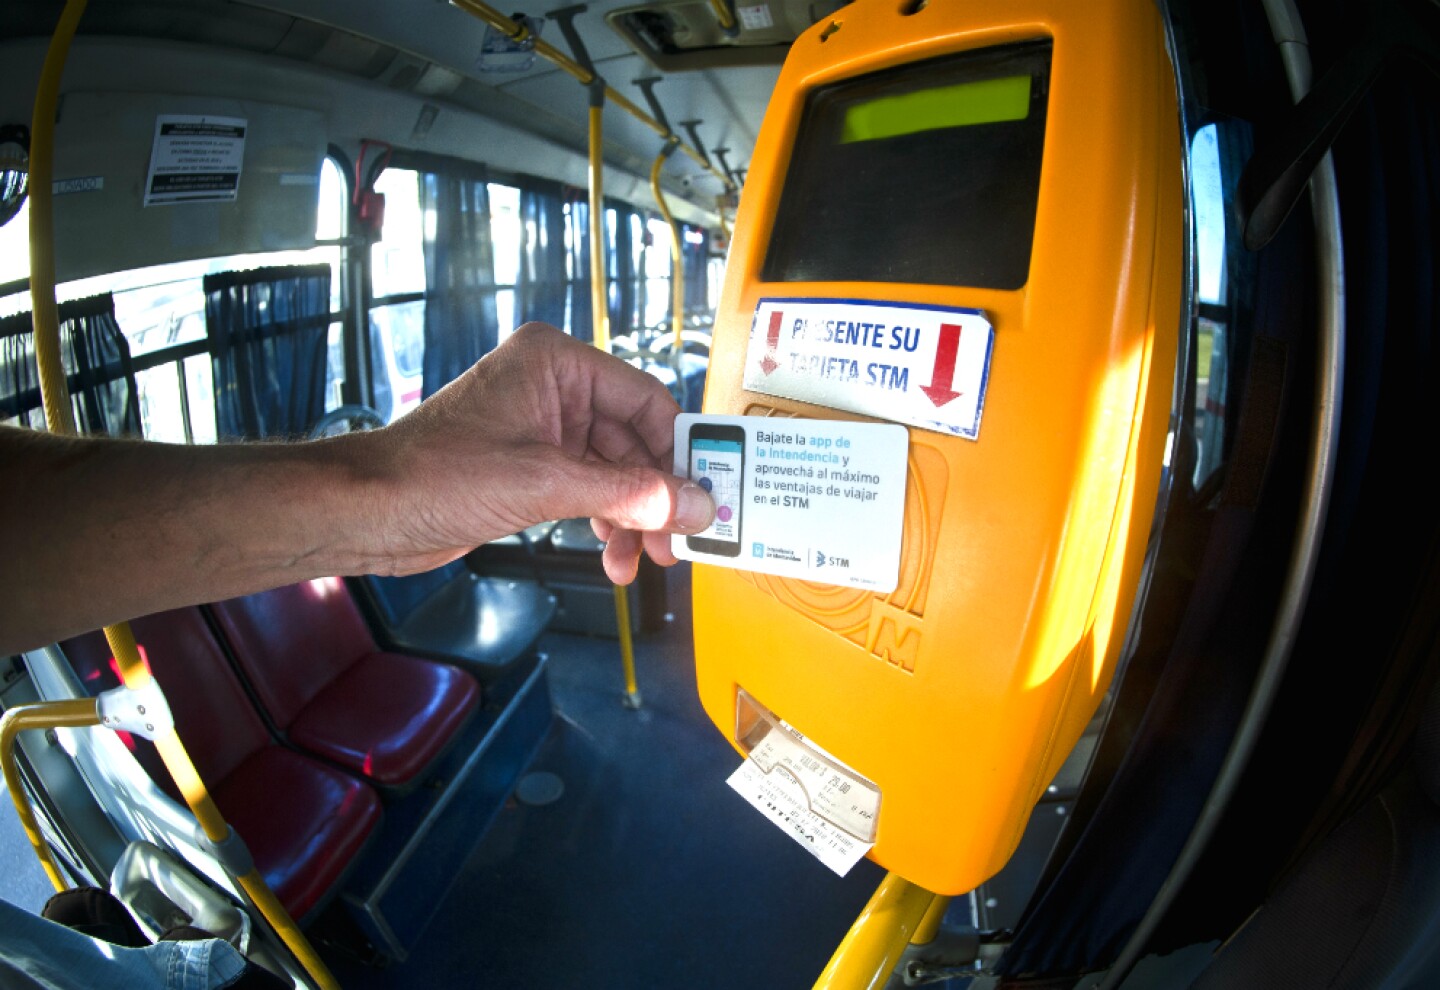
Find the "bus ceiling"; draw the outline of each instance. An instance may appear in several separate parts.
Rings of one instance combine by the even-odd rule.
[[[63,81],[57,133],[57,168],[76,148],[75,175],[97,162],[136,157],[143,171],[153,133],[137,124],[165,95],[186,94],[179,112],[229,113],[242,102],[250,118],[266,113],[286,118],[282,144],[291,156],[316,160],[331,143],[353,153],[365,137],[403,148],[484,163],[499,172],[534,175],[581,187],[586,184],[586,89],[526,42],[517,42],[458,4],[349,3],[342,0],[267,0],[260,2],[139,0],[90,5],[82,19]],[[644,4],[602,2],[568,12],[598,73],[622,100],[660,111],[666,127],[695,155],[673,155],[661,180],[678,220],[714,225],[717,197],[731,196],[745,170],[783,55],[796,34],[840,5],[838,1],[773,3],[756,10],[721,0]],[[0,13],[0,50],[8,84],[0,98],[0,124],[27,122],[33,107],[33,89],[56,16],[56,6],[40,0],[13,0]],[[649,205],[649,167],[666,136],[611,101],[605,117],[606,194]],[[552,0],[526,0],[504,8],[506,17],[522,17],[541,43],[571,54]],[[86,115],[86,141],[65,138],[74,114]],[[680,70],[724,68],[723,86],[709,73]],[[277,162],[277,175],[301,163]]]

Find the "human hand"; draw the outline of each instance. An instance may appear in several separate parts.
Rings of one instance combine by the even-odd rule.
[[[713,501],[699,486],[671,474],[674,420],[680,409],[663,385],[650,375],[546,325],[534,323],[523,325],[501,346],[408,415],[385,429],[353,437],[380,449],[369,463],[390,466],[382,525],[386,563],[379,569],[408,574],[441,566],[481,544],[548,520],[589,516],[597,535],[606,542],[602,563],[609,578],[621,584],[634,580],[642,550],[663,566],[674,563],[669,534],[700,532],[713,518]]]

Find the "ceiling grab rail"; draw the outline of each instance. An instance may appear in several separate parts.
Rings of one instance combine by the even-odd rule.
[[[37,91],[32,128],[30,191],[31,200],[30,231],[31,288],[36,358],[47,425],[52,434],[74,435],[76,431],[61,357],[53,239],[52,187],[54,126],[61,77],[68,52],[87,0],[67,0],[47,53]],[[158,724],[154,742],[165,766],[218,857],[300,965],[322,990],[338,989],[338,983],[243,850],[243,845],[220,813],[172,725]],[[126,689],[158,695],[158,687],[138,650],[128,623],[107,626],[104,631]],[[65,886],[57,871],[51,878],[62,891]],[[44,717],[33,709],[27,723]],[[54,717],[63,717],[69,710],[54,709]],[[4,746],[7,764],[11,748]],[[86,703],[98,711],[98,703]]]
[[[617,91],[605,84],[593,67],[584,65],[532,34],[526,25],[516,21],[480,0],[450,0],[451,4],[494,27],[515,42],[533,41],[535,51],[587,86],[597,84],[603,87],[605,97],[655,131],[661,137],[667,139],[675,136],[670,129]],[[678,147],[700,166],[723,182],[727,191],[736,189],[735,184],[730,176],[716,169],[708,158],[682,141]],[[565,8],[573,14],[584,10],[583,6],[578,8]]]

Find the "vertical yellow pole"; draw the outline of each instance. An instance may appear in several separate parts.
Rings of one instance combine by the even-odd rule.
[[[730,240],[730,232],[725,215],[725,200],[723,196],[717,197],[716,206],[719,224],[722,235],[727,245]]]
[[[28,188],[30,235],[29,245],[34,342],[43,405],[49,429],[55,434],[73,435],[76,431],[60,351],[58,308],[54,288],[56,277],[52,237],[53,225],[53,192],[51,184],[53,169],[54,122],[65,58],[86,5],[86,0],[67,0],[51,42],[38,84],[31,129]]]
[[[911,940],[911,944],[918,945],[926,945],[935,939],[952,898],[948,896],[936,895],[933,899],[930,906]]]
[[[605,259],[602,138],[603,114],[603,85],[598,79],[591,83],[592,96],[589,111],[589,192],[592,318],[595,346],[608,353],[610,346]],[[638,708],[641,703],[635,668],[628,589],[621,585],[614,585],[614,600],[625,685],[624,703],[631,708]]]
[[[36,358],[47,425],[52,433],[72,436],[76,431],[61,356],[54,258],[52,196],[54,123],[64,63],[87,0],[67,0],[42,68],[32,122],[29,189],[31,198],[30,232],[31,288]],[[207,838],[218,845],[230,839],[231,831],[206,789],[173,727],[159,733],[154,742],[167,768]],[[235,878],[269,924],[316,983],[327,990],[339,985],[256,869]],[[104,630],[126,688],[146,687],[152,676],[140,657],[129,624],[121,623]]]
[[[603,106],[593,103],[589,108],[589,201],[592,313],[593,335],[595,346],[608,353],[610,349],[605,258],[606,241],[604,231],[602,132],[603,122]]]
[[[634,655],[631,625],[631,614],[627,586],[615,585],[614,592],[616,616],[625,684],[625,693],[622,700],[627,708],[638,709],[641,705],[642,701],[638,686]]]

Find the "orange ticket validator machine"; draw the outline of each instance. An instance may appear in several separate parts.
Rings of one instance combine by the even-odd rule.
[[[1137,595],[1164,469],[1185,290],[1183,133],[1165,27],[1152,0],[969,0],[965,4],[857,0],[795,41],[769,104],[737,215],[702,407],[709,414],[889,421],[910,427],[899,586],[886,594],[695,563],[694,632],[699,693],[708,715],[742,753],[750,751],[756,725],[783,721],[874,786],[870,823],[838,822],[874,844],[870,858],[914,883],[943,895],[967,892],[999,870],[1014,851],[1032,809],[1092,717],[1110,682]]]

